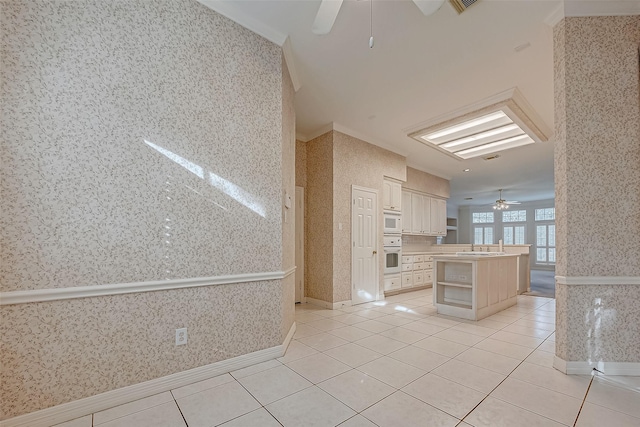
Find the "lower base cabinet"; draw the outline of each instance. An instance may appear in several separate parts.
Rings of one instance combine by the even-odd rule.
[[[392,291],[401,289],[401,276],[399,275],[390,275],[384,277],[384,291]]]

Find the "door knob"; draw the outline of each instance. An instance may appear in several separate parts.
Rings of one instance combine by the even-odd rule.
[[[374,250],[373,253],[374,255],[377,254],[377,251]]]

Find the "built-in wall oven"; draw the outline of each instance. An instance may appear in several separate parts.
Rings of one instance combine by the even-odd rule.
[[[402,254],[402,243],[400,235],[394,236],[389,236],[385,235],[383,238],[384,262],[384,275],[397,274],[401,272],[402,264],[401,266]]]

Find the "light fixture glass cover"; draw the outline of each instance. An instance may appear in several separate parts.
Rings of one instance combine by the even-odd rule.
[[[479,102],[433,119],[421,125],[418,130],[407,134],[411,137],[459,160],[489,155],[497,152],[538,142],[547,141],[551,132],[516,88],[512,88]]]

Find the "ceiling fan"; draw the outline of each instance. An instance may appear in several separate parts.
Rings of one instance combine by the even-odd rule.
[[[344,0],[322,0],[312,27],[312,33],[319,35],[324,35],[330,32]],[[446,0],[412,0],[425,16],[429,16],[439,10]],[[479,0],[449,0],[453,7],[460,13]]]
[[[521,204],[521,202],[515,201],[508,201],[503,199],[502,196],[502,189],[499,189],[500,195],[498,201],[497,199],[494,205],[493,204],[493,209],[498,210],[503,210],[508,209],[510,205],[514,205]]]

